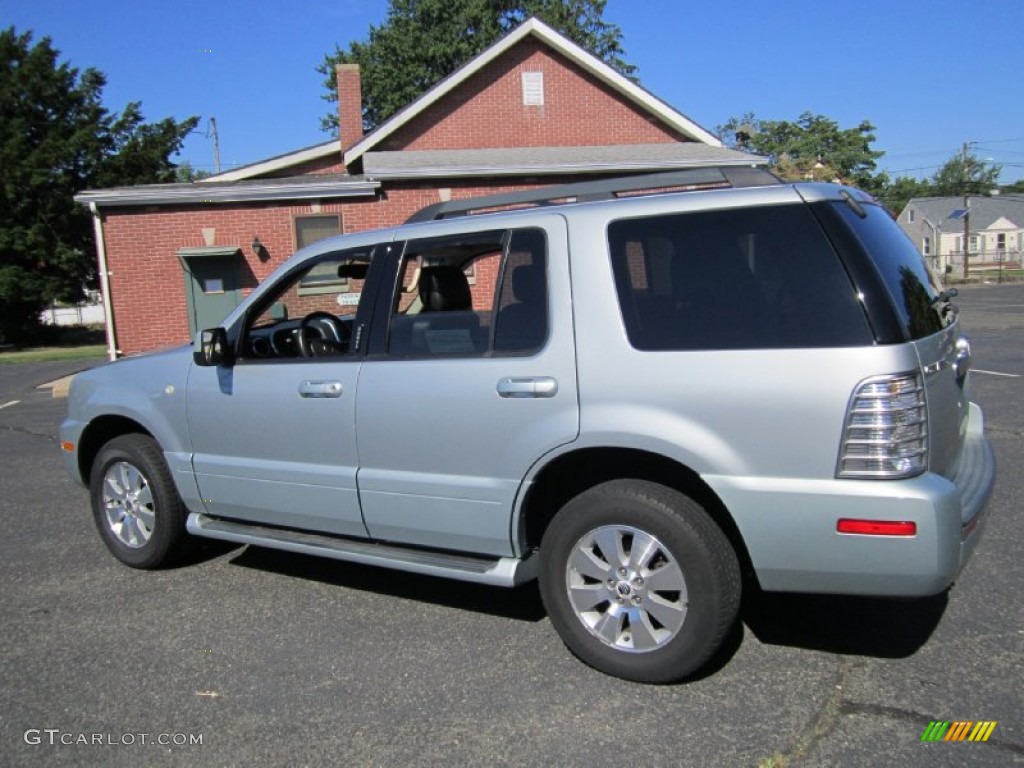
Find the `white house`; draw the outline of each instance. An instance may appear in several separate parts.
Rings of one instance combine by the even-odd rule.
[[[964,197],[915,198],[909,201],[897,220],[899,224],[923,254],[940,273],[963,275],[965,219],[969,228],[968,237],[969,273],[1011,268],[1020,269],[1024,247],[1024,197],[1016,195],[985,197],[969,197],[965,206]]]

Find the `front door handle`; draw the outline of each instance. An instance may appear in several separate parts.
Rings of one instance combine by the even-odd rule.
[[[311,380],[307,380],[300,383],[298,390],[300,396],[304,398],[339,398],[343,393],[343,387],[340,381]]]
[[[497,393],[504,398],[551,398],[557,394],[558,388],[556,378],[545,376],[538,377],[507,377],[500,379],[497,385]]]

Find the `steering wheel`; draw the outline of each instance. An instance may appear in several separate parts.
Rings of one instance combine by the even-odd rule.
[[[301,357],[310,358],[326,355],[341,354],[347,350],[350,333],[349,328],[330,312],[324,311],[315,311],[308,314],[301,320],[296,333],[296,343]],[[330,339],[324,331],[325,326],[329,329],[334,338]],[[314,329],[319,338],[312,337],[311,333]]]

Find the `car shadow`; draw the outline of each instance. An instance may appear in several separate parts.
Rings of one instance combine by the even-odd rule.
[[[755,588],[747,588],[741,610],[741,619],[762,643],[809,649],[844,655],[856,655],[883,658],[904,658],[912,655],[928,641],[944,614],[948,601],[947,593],[925,598],[911,599],[874,598],[837,595],[767,593]]]
[[[169,569],[175,569],[188,568],[214,560],[240,548],[245,545],[236,543],[199,537],[190,537],[188,549],[170,564]]]
[[[377,567],[270,549],[250,545],[229,562],[233,565],[267,571],[289,576],[376,594],[413,600],[527,622],[540,622],[546,615],[536,582],[510,589],[410,573],[382,567]]]
[[[763,643],[848,655],[859,655],[883,658],[905,658],[919,650],[934,632],[949,602],[946,594],[911,600],[763,592],[748,585],[745,590],[739,618],[713,657],[685,682],[692,682],[712,676],[727,665],[743,644],[743,624]],[[510,589],[464,582],[271,549],[249,545],[228,561],[234,565],[390,597],[395,597],[532,623],[541,621],[547,617],[536,582]]]

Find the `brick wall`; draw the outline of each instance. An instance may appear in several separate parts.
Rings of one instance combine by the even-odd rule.
[[[378,150],[466,149],[535,146],[595,146],[688,141],[685,137],[669,129],[559,54],[537,41],[527,40],[501,56],[379,144]],[[521,76],[523,72],[544,72],[544,106],[523,105]]]

